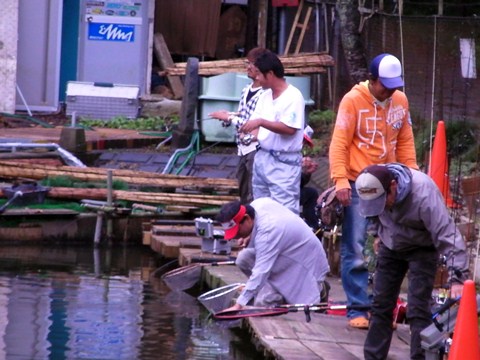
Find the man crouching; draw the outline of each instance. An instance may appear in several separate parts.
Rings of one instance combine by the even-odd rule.
[[[224,205],[217,217],[225,231],[225,240],[239,239],[239,244],[245,247],[237,257],[236,264],[249,278],[244,288],[233,306],[224,310],[240,310],[254,299],[254,306],[270,306],[284,303],[297,304],[315,304],[320,302],[325,278],[329,271],[329,267],[325,252],[320,241],[302,219],[284,206],[269,198],[260,198],[255,200],[249,205],[243,205],[236,201]]]

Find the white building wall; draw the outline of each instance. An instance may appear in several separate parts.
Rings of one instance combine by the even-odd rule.
[[[10,0],[2,2],[2,11],[0,11],[0,99],[0,112],[15,113],[16,91],[17,52],[18,26],[18,16],[19,0]]]

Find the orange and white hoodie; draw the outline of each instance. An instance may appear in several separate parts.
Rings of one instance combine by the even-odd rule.
[[[355,85],[343,98],[339,106],[329,151],[329,157],[331,177],[335,184],[337,190],[350,187],[349,180],[354,181],[361,170],[370,165],[397,162],[402,163],[411,168],[418,169],[415,150],[414,139],[409,111],[408,99],[402,91],[398,90],[393,93],[392,97],[382,102],[375,99],[368,89],[368,81]]]

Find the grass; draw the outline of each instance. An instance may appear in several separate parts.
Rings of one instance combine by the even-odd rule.
[[[84,127],[91,128],[97,127],[102,128],[125,129],[144,131],[158,131],[167,132],[172,130],[179,122],[179,116],[174,116],[170,117],[154,117],[131,119],[123,117],[116,117],[109,120],[87,119],[82,119],[79,124]]]

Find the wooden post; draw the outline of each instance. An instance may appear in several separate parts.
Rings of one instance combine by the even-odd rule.
[[[108,169],[107,172],[107,206],[111,207],[113,204],[113,173],[112,169]],[[109,245],[110,245],[112,241],[113,227],[113,221],[111,217],[111,213],[106,213],[107,219],[107,233],[106,231],[107,238]]]
[[[444,8],[443,4],[443,0],[439,0],[438,7],[438,16],[443,16],[443,8]]]
[[[97,215],[95,230],[94,239],[94,244],[95,246],[99,246],[101,238],[102,229],[103,223],[103,212],[98,210]]]
[[[166,43],[162,34],[158,33],[154,35],[154,46],[155,54],[163,70],[174,66],[174,63]],[[179,99],[183,97],[184,90],[182,82],[179,76],[171,76],[167,75],[168,80],[175,99]]]
[[[269,0],[259,0],[258,7],[258,36],[257,34],[258,39],[257,41],[258,47],[266,47],[266,35],[267,31],[268,11],[268,4]]]
[[[172,144],[175,149],[186,147],[190,142],[195,128],[196,108],[198,100],[199,86],[199,78],[198,74],[199,60],[191,56],[187,61],[186,75],[185,80],[185,88],[186,90],[182,102],[180,114],[180,122],[178,126],[174,131],[172,135]]]

